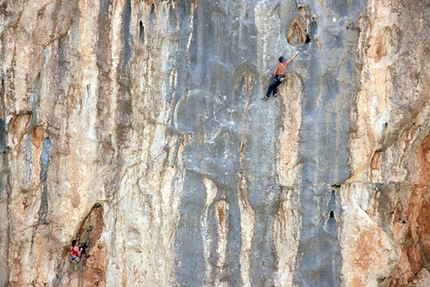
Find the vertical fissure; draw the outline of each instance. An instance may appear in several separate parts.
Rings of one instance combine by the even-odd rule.
[[[0,120],[0,149],[2,160],[2,165],[0,168],[0,218],[2,218],[2,224],[0,228],[0,256],[3,260],[0,261],[0,286],[6,286],[9,275],[8,257],[10,228],[9,223],[9,194],[10,190],[8,185],[9,179],[9,175],[7,145],[6,140],[7,136],[6,119],[5,96],[6,89],[5,84],[5,74],[2,73],[0,90],[1,98],[1,110],[2,112]]]
[[[41,191],[41,200],[39,210],[39,218],[38,220],[40,224],[44,224],[48,223],[48,204],[49,206],[48,199],[48,186],[47,181],[48,175],[48,171],[50,160],[50,152],[52,145],[50,138],[46,137],[43,141],[42,148],[42,152],[40,156],[40,161],[41,169],[40,173]]]
[[[5,167],[7,166],[7,162],[6,135],[7,135],[6,128],[6,119],[5,98],[5,84],[4,75],[2,75],[1,82],[1,106],[2,114],[0,120],[0,152],[2,156],[2,166]],[[3,188],[1,188],[1,190],[6,190]]]

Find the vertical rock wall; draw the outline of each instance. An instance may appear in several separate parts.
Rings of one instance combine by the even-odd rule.
[[[334,1],[264,1],[38,0],[0,1],[1,101],[0,138],[1,163],[0,214],[5,223],[0,226],[0,285],[13,286],[426,286],[430,285],[429,188],[429,169],[430,17],[429,0]],[[286,83],[280,87],[280,97],[261,102],[278,56],[290,57],[298,50],[300,55],[288,66]],[[80,265],[71,266],[67,261],[71,239],[78,237],[90,246]]]

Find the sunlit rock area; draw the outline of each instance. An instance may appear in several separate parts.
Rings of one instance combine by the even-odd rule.
[[[0,165],[0,286],[179,286],[374,287],[430,287],[430,0],[245,0],[99,0],[0,0]],[[285,83],[279,85],[279,96],[262,102],[279,57],[291,58],[298,51],[298,56],[288,65]],[[68,263],[72,239],[89,244],[78,264]]]

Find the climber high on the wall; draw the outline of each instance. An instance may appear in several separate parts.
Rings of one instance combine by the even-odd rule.
[[[266,95],[261,99],[263,100],[267,100],[273,92],[273,97],[276,97],[278,94],[277,89],[280,84],[285,80],[286,70],[287,67],[294,59],[298,54],[298,52],[296,52],[290,59],[286,61],[283,57],[279,57],[279,61],[271,75],[273,78],[269,86]]]

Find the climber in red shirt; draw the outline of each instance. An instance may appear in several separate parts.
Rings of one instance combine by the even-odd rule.
[[[275,68],[271,76],[274,77],[268,88],[266,95],[261,99],[263,100],[267,100],[273,92],[273,96],[276,97],[277,95],[277,87],[285,80],[286,70],[286,69],[290,62],[294,60],[294,58],[298,55],[297,51],[296,54],[292,56],[289,60],[285,61],[285,60],[282,56],[279,58],[279,62]]]
[[[69,262],[73,264],[79,263],[80,261],[80,256],[82,249],[82,248],[79,243],[76,239],[72,241],[72,245],[70,249],[70,253]]]

